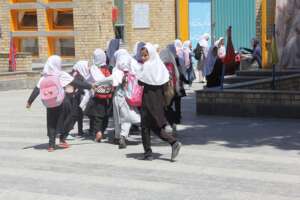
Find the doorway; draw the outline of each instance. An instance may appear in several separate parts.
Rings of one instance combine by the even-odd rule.
[[[196,47],[197,43],[199,40],[201,35],[205,33],[209,33],[211,35],[211,8],[211,0],[189,0],[189,35],[194,49]]]

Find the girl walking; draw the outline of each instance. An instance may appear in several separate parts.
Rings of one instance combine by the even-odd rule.
[[[68,98],[65,98],[65,92],[68,86],[78,87],[82,87],[82,84],[75,80],[72,76],[65,72],[61,71],[61,57],[55,55],[48,58],[43,70],[42,76],[37,85],[32,92],[27,102],[27,108],[30,108],[32,104],[38,95],[41,94],[41,98],[44,104],[47,108],[47,134],[49,141],[48,151],[51,152],[55,150],[55,142],[57,133],[61,133],[59,146],[63,148],[68,148],[69,146],[65,140],[66,134],[64,125],[65,121],[63,116],[65,107],[64,102]],[[85,90],[86,89],[90,89],[93,87],[88,84],[83,86]]]
[[[143,145],[145,153],[143,159],[146,160],[152,160],[151,137],[150,135],[151,131],[161,138],[163,140],[167,142],[171,145],[172,149],[171,161],[174,161],[178,154],[181,147],[181,143],[171,134],[167,133],[164,128],[167,124],[164,111],[165,104],[164,103],[164,85],[170,80],[170,76],[168,71],[157,53],[155,48],[152,44],[148,43],[142,48],[141,52],[143,63],[142,70],[138,74],[138,78],[140,82],[144,87],[142,105],[141,114],[142,136]]]
[[[95,136],[95,141],[100,142],[108,125],[109,117],[112,108],[112,104],[113,88],[111,83],[105,83],[105,80],[109,79],[111,75],[109,68],[106,63],[106,56],[105,52],[101,49],[95,49],[93,57],[94,64],[91,68],[91,79],[93,83],[101,82],[102,83],[96,87],[94,95],[90,100],[85,110],[85,114],[90,118],[92,132]]]

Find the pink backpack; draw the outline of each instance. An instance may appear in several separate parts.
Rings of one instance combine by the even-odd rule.
[[[60,106],[63,102],[65,96],[64,89],[61,85],[60,82],[59,78],[56,76],[47,76],[41,81],[40,86],[40,93],[41,99],[44,105],[48,108],[52,108]]]
[[[126,75],[127,83],[124,89],[125,89],[125,96],[127,103],[131,106],[136,107],[140,107],[142,106],[142,102],[143,90],[144,88],[138,84],[138,81],[134,74],[129,73],[125,73]]]

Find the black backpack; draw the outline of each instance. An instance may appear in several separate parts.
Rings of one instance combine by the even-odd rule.
[[[203,48],[199,45],[199,42],[196,47],[193,52],[194,52],[194,56],[196,60],[200,60],[202,57],[203,52]]]

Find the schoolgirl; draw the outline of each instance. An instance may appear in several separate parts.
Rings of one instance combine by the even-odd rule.
[[[108,126],[109,118],[112,108],[112,103],[113,89],[112,85],[109,81],[108,83],[104,83],[98,86],[95,90],[94,96],[90,99],[88,103],[84,113],[90,118],[92,132],[95,136],[95,141],[99,143],[104,135],[104,133]],[[106,63],[106,56],[105,52],[101,49],[95,49],[93,56],[93,61],[94,63],[90,70],[91,72],[91,82],[95,83],[103,81],[111,77],[111,72],[108,67]]]
[[[142,69],[137,75],[140,82],[144,87],[142,103],[141,115],[142,135],[143,146],[145,151],[143,159],[148,160],[152,160],[151,138],[150,133],[151,131],[157,135],[163,140],[169,143],[172,147],[172,151],[171,160],[174,161],[178,154],[181,147],[181,143],[171,134],[167,133],[164,128],[167,124],[167,122],[164,111],[165,104],[164,95],[164,85],[170,80],[170,76],[168,71],[163,63],[160,58],[155,48],[151,43],[147,43],[141,51],[143,63]]]
[[[126,100],[125,94],[126,92],[126,84],[128,84],[127,79],[129,75],[134,77],[135,76],[138,65],[136,61],[132,59],[132,58],[126,50],[120,50],[115,53],[116,61],[116,66],[113,71],[113,85],[116,89],[113,100],[114,115],[115,129],[115,138],[119,139],[119,148],[121,149],[126,148],[126,140],[129,134],[131,126],[134,124],[140,124],[140,115],[137,107],[130,105]]]
[[[59,146],[63,148],[67,148],[70,146],[65,142],[66,132],[64,115],[65,109],[65,104],[64,102],[68,100],[63,91],[68,89],[66,88],[70,86],[77,87],[82,87],[82,85],[82,84],[75,80],[72,76],[65,72],[61,71],[61,57],[55,55],[49,57],[43,69],[42,76],[37,85],[32,92],[27,102],[27,108],[30,108],[32,104],[41,91],[41,97],[43,101],[47,108],[47,135],[49,138],[49,142],[48,151],[51,152],[55,150],[55,142],[57,133],[61,133]],[[52,97],[55,97],[56,101],[48,102],[46,97],[47,93],[52,92],[53,88],[56,88],[55,93],[58,93],[58,95]],[[83,88],[91,90],[92,86],[88,84],[83,86]],[[55,82],[56,79],[59,82]],[[50,85],[51,87],[46,88]]]

